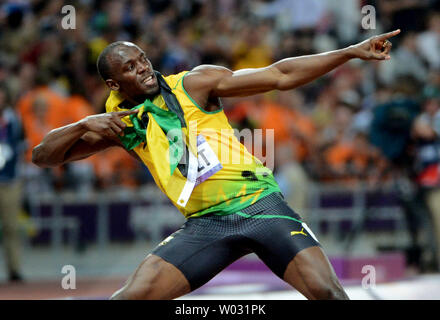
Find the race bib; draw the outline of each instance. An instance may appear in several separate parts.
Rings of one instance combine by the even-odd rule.
[[[208,143],[205,139],[203,135],[198,135],[197,139],[198,161],[198,172],[196,181],[196,185],[197,185],[208,179],[210,177],[223,168],[217,156],[212,149]]]
[[[185,207],[195,186],[201,183],[222,169],[222,165],[214,152],[205,139],[203,135],[197,135],[197,157],[189,150],[189,162],[187,180],[177,202],[179,206]]]

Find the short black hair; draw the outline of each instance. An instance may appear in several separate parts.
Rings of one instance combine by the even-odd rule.
[[[110,44],[102,51],[98,57],[97,62],[97,66],[98,72],[104,81],[112,77],[111,68],[109,62],[109,57],[114,51],[117,47],[123,46],[127,46],[126,41],[117,41]]]

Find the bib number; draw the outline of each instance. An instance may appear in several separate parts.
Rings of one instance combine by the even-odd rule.
[[[222,166],[218,158],[208,143],[202,135],[197,136],[198,163],[198,172],[196,181],[196,185],[201,183],[222,169]]]

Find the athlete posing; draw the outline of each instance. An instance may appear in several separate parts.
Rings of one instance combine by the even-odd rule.
[[[388,60],[391,44],[387,39],[398,34],[400,29],[367,40],[343,49],[315,55],[284,59],[264,68],[233,71],[223,67],[208,65],[199,66],[190,71],[164,77],[154,70],[145,53],[137,46],[128,42],[117,42],[109,45],[98,58],[97,69],[111,91],[106,104],[107,113],[85,117],[80,121],[51,131],[33,151],[33,162],[40,167],[52,167],[84,158],[112,146],[122,147],[147,165],[158,186],[187,218],[183,226],[160,244],[144,259],[122,288],[112,295],[113,299],[173,299],[188,293],[204,284],[238,258],[253,252],[277,275],[295,288],[309,299],[348,299],[317,239],[297,214],[287,206],[270,171],[248,152],[230,132],[231,128],[219,103],[219,97],[246,96],[274,90],[290,90],[314,80],[353,58],[365,60]],[[166,154],[175,140],[166,138],[171,127],[189,137],[191,123],[196,123],[197,144],[191,146],[191,138],[185,139],[187,161],[175,163]],[[237,163],[226,162],[218,151],[218,144],[225,144],[232,155],[239,154],[248,160]]]

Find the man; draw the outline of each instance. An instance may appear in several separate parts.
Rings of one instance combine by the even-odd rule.
[[[314,235],[295,212],[286,205],[271,172],[246,150],[231,133],[231,128],[220,105],[219,97],[246,96],[274,90],[290,90],[313,80],[353,58],[368,60],[388,60],[391,44],[387,39],[398,34],[400,29],[343,49],[322,54],[286,59],[264,68],[233,71],[219,66],[203,65],[186,72],[164,78],[154,70],[145,53],[136,45],[126,42],[117,42],[109,45],[98,58],[98,71],[112,91],[106,104],[107,113],[87,117],[80,121],[51,131],[33,151],[33,162],[40,166],[55,166],[87,157],[108,147],[121,146],[147,165],[158,186],[188,219],[180,229],[161,243],[142,262],[123,287],[113,295],[113,299],[173,299],[188,293],[206,283],[229,264],[248,253],[255,252],[273,272],[310,299],[344,299],[348,298]],[[219,151],[219,145],[241,159],[238,163],[225,159]]]
[[[8,272],[8,280],[11,282],[18,282],[22,281],[20,257],[21,244],[19,230],[19,217],[21,202],[21,184],[19,180],[18,171],[19,161],[24,150],[24,136],[20,120],[15,111],[9,105],[9,89],[5,83],[0,83],[0,228],[2,232],[2,239],[4,250],[5,261]]]
[[[426,227],[426,217],[424,216],[425,210],[419,210],[414,217],[414,246],[420,248],[424,248],[420,245],[419,234],[421,230],[425,236],[423,241],[431,244],[427,247],[431,252],[431,258],[426,262],[431,264],[434,270],[439,271],[440,267],[440,170],[440,92],[437,88],[428,86],[424,91],[424,97],[423,110],[415,119],[412,125],[411,133],[415,143],[416,148],[414,165],[415,177],[415,181],[417,188],[415,199],[418,206],[422,208],[426,207],[432,229]]]

